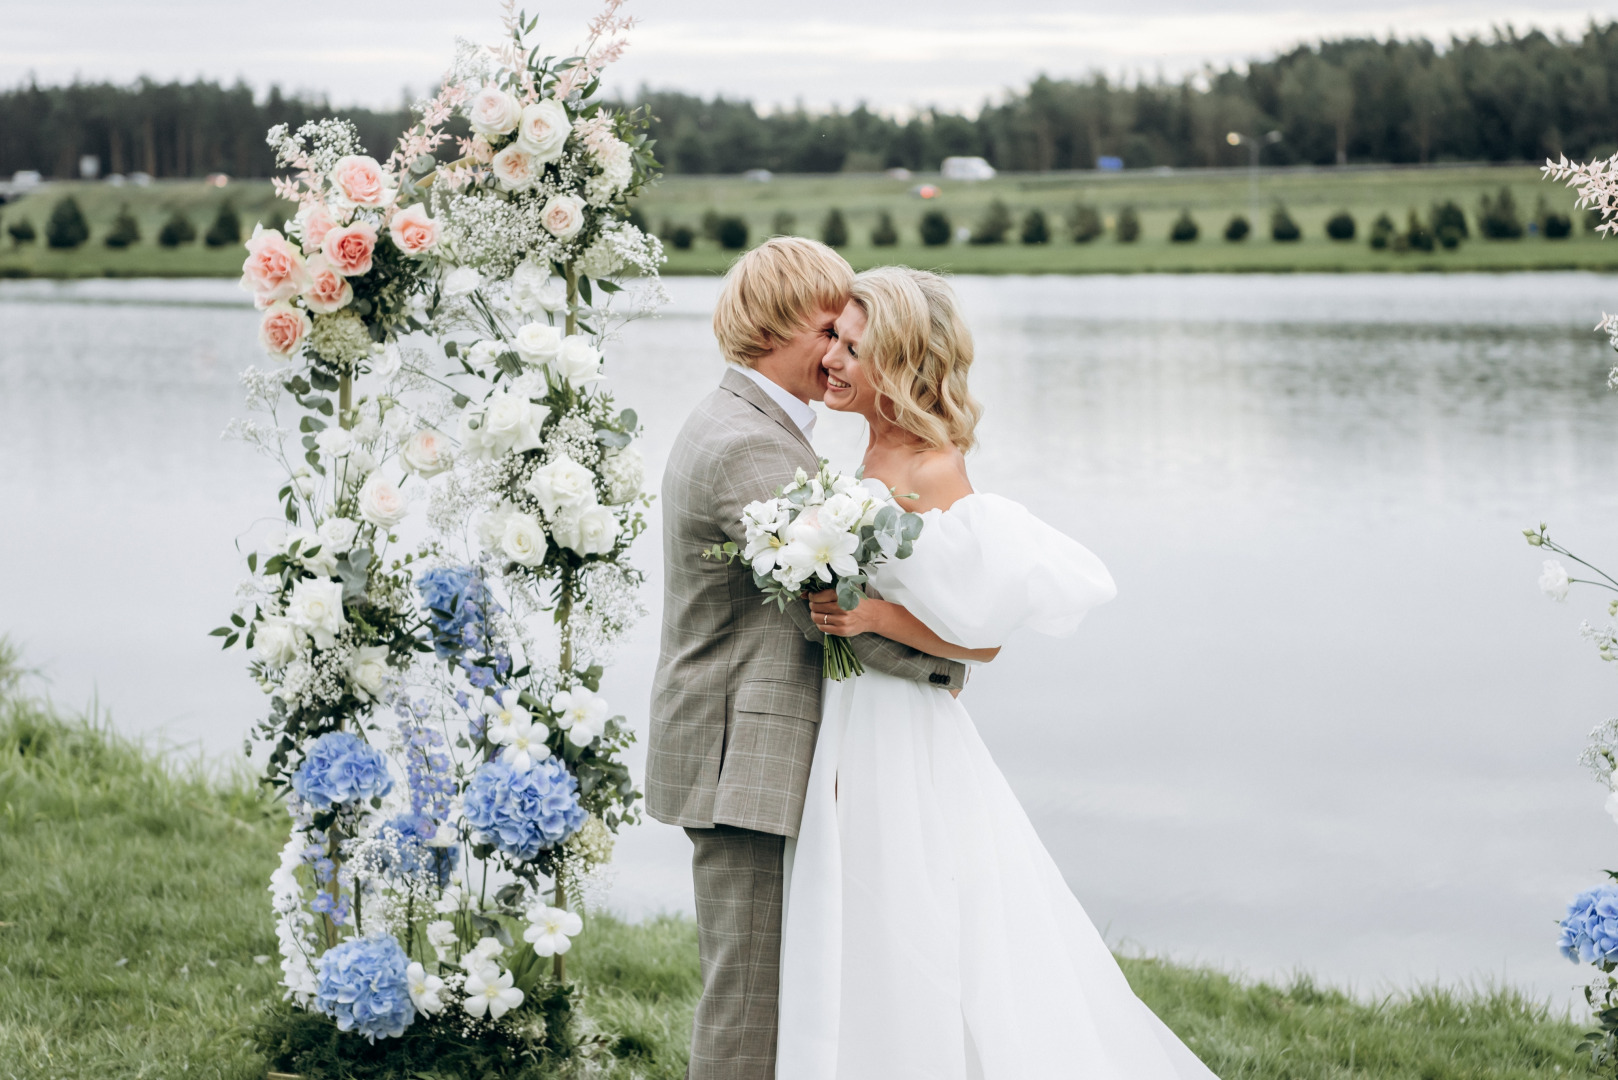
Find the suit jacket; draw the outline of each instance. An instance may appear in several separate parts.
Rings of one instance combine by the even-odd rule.
[[[743,544],[742,507],[771,495],[801,468],[813,473],[819,460],[805,437],[779,406],[745,375],[728,370],[719,387],[694,410],[673,445],[662,486],[666,588],[659,662],[653,688],[646,786],[648,812],[656,819],[677,826],[703,828],[723,824],[784,836],[797,834],[821,712],[822,638],[803,603],[789,604],[785,613],[763,600],[747,567],[702,558],[701,551],[729,540]],[[926,655],[882,637],[864,634],[849,640],[866,668],[950,688],[964,684],[964,665]]]

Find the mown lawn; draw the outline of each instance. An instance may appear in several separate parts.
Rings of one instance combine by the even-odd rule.
[[[277,993],[278,970],[264,887],[283,837],[283,815],[245,779],[168,761],[112,732],[103,720],[67,717],[28,693],[15,654],[0,638],[0,1080],[113,1080],[117,1078],[263,1078],[265,1067],[246,1039],[246,1028]],[[1374,1001],[1358,1000],[1301,978],[1281,987],[1144,959],[1124,960],[1134,987],[1225,1080],[1324,1080],[1349,1077],[1474,1080],[1565,1076],[1590,1071],[1571,1051],[1578,1028],[1508,990],[1477,993],[1430,989]],[[684,1045],[699,986],[694,926],[681,918],[631,925],[597,915],[570,957],[592,1021],[617,1037],[620,1056],[610,1076],[673,1080],[684,1075]]]

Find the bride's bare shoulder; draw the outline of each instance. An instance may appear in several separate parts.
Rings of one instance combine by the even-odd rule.
[[[917,513],[933,509],[947,510],[957,500],[974,492],[968,476],[964,456],[956,447],[943,449],[930,449],[915,453],[907,463],[906,484],[897,486],[896,495],[901,506]]]

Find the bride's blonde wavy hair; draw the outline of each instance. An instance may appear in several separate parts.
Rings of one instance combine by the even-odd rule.
[[[852,299],[864,311],[868,324],[859,346],[861,366],[878,396],[878,409],[892,422],[936,450],[952,446],[964,452],[975,446],[975,429],[983,409],[968,389],[967,375],[974,356],[973,338],[958,310],[953,291],[939,275],[891,265],[866,271],[854,277]]]

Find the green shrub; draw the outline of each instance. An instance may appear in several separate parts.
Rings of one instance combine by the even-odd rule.
[[[1536,214],[1544,238],[1553,240],[1566,238],[1572,233],[1572,222],[1569,215],[1552,211],[1543,196],[1537,201]]]
[[[1068,221],[1070,236],[1075,243],[1089,243],[1103,234],[1103,223],[1100,215],[1094,206],[1080,203],[1074,206],[1069,213]]]
[[[1403,249],[1425,252],[1434,251],[1436,238],[1433,233],[1412,208],[1409,213],[1407,221],[1407,232],[1400,238]]]
[[[1497,197],[1493,198],[1485,194],[1482,198],[1479,219],[1480,232],[1486,239],[1520,239],[1524,231],[1510,188],[1502,186]]]
[[[1188,209],[1183,209],[1180,216],[1173,223],[1168,237],[1172,242],[1179,243],[1195,242],[1200,234],[1200,230],[1198,225],[1191,215]]]
[[[849,243],[849,234],[847,222],[839,208],[832,208],[825,219],[822,226],[822,241],[828,246],[834,248],[843,248]]]
[[[933,209],[924,213],[919,224],[919,233],[923,244],[930,247],[949,245],[953,235],[953,226],[947,214],[941,210]]]
[[[695,232],[690,226],[682,224],[671,227],[668,238],[674,249],[683,251],[689,250],[693,247],[696,236]]]
[[[47,222],[45,231],[48,245],[54,249],[72,250],[89,240],[90,229],[76,200],[70,195],[64,197],[55,205]]]
[[[976,245],[984,245],[1004,243],[1013,226],[1013,220],[1009,209],[1003,201],[995,199],[989,205],[970,234],[969,242]]]
[[[1279,242],[1295,242],[1301,238],[1301,230],[1283,205],[1277,205],[1271,215],[1271,232],[1272,240]]]
[[[1125,243],[1133,243],[1139,239],[1141,228],[1137,212],[1132,206],[1126,206],[1120,210],[1115,227],[1115,235],[1118,242]]]
[[[700,231],[704,238],[718,243],[719,237],[719,230],[722,219],[721,215],[714,209],[710,208],[704,212],[700,222]]]
[[[790,212],[784,209],[776,212],[772,220],[772,235],[779,236],[796,235],[796,217]]]
[[[187,217],[179,210],[175,210],[161,228],[158,237],[159,244],[166,248],[173,248],[193,242],[196,237],[196,230]]]
[[[877,223],[871,234],[871,243],[875,246],[884,247],[896,245],[900,239],[891,215],[888,211],[880,211]]]
[[[119,249],[127,248],[140,240],[140,232],[138,223],[130,211],[128,204],[123,204],[112,228],[104,239],[105,245],[110,248]]]
[[[722,217],[717,224],[714,235],[721,247],[727,250],[742,250],[747,246],[748,236],[748,226],[743,218],[731,215]]]
[[[1335,241],[1352,241],[1356,234],[1356,222],[1352,215],[1345,209],[1339,211],[1327,220],[1326,227],[1326,232],[1329,238]]]
[[[7,224],[6,231],[10,235],[14,247],[35,242],[36,238],[36,232],[32,222],[25,218],[18,218]]]
[[[241,221],[229,199],[221,203],[215,218],[205,234],[204,241],[208,247],[216,248],[229,246],[241,243],[242,237]]]
[[[1384,212],[1374,221],[1369,234],[1369,246],[1376,250],[1384,250],[1389,247],[1396,233],[1396,228],[1390,216]]]
[[[1046,218],[1043,212],[1036,208],[1028,211],[1023,220],[1020,235],[1021,242],[1026,245],[1045,244],[1050,240],[1050,232]]]
[[[1236,214],[1231,217],[1223,232],[1224,239],[1229,242],[1239,242],[1244,240],[1252,229],[1247,218],[1241,214]]]
[[[1441,239],[1448,230],[1457,240],[1468,239],[1470,235],[1467,219],[1463,210],[1451,199],[1434,205],[1431,215],[1431,231]]]

